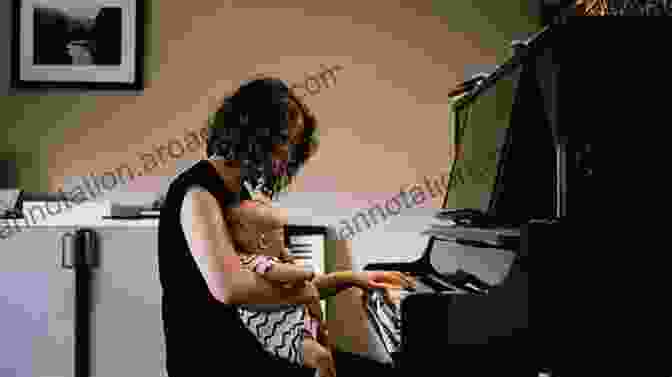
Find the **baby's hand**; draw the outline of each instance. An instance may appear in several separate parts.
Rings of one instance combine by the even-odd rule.
[[[406,274],[395,271],[365,271],[363,272],[355,273],[356,279],[356,285],[363,289],[381,288],[392,289],[415,288],[415,280]]]
[[[316,340],[311,338],[304,340],[304,364],[310,368],[318,369],[320,377],[336,377],[335,364],[330,350],[320,345]]]
[[[291,254],[289,249],[283,247],[280,252],[280,257],[279,257],[282,261],[293,264],[296,264],[296,260]],[[284,243],[284,238],[283,241]]]
[[[318,320],[320,323],[324,323],[321,307],[320,301],[319,299],[317,300],[312,302],[308,304],[306,304],[306,306],[311,317]]]
[[[327,328],[326,323],[321,323],[318,329],[317,339],[316,339],[318,343],[329,349],[331,349],[331,344]]]

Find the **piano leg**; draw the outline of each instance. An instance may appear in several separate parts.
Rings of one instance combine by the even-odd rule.
[[[410,373],[420,367],[428,367],[435,370],[435,366],[441,368],[442,361],[448,357],[448,319],[451,296],[447,295],[439,295],[431,293],[420,293],[407,296],[402,302],[401,308],[402,320],[402,351],[399,356],[399,368]],[[437,371],[446,372],[442,368]]]
[[[404,374],[412,374],[420,368],[439,371],[436,375],[504,375],[509,372],[513,375],[524,375],[517,372],[533,370],[538,361],[534,355],[541,350],[530,349],[531,334],[527,328],[526,306],[527,276],[514,266],[513,275],[509,277],[506,285],[494,290],[487,296],[465,295],[441,295],[433,293],[418,293],[407,296],[402,302],[402,352],[400,356],[400,367]]]

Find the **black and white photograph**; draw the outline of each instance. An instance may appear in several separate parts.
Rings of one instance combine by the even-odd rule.
[[[15,13],[13,61],[13,82],[16,87],[29,87],[33,88],[50,87],[102,89],[142,89],[143,42],[141,0],[15,0]]]

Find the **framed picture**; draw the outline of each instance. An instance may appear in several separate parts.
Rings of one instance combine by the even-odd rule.
[[[59,88],[121,90],[143,90],[144,36],[144,0],[14,0],[14,22],[12,48],[12,87],[19,89]]]

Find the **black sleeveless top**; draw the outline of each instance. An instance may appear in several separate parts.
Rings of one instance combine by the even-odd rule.
[[[244,372],[246,376],[255,375],[264,375],[287,372],[294,375],[308,373],[310,369],[297,367],[286,361],[267,354],[254,336],[244,325],[239,315],[237,306],[223,304],[212,295],[190,251],[182,229],[180,214],[183,201],[187,192],[192,186],[197,185],[209,191],[217,200],[222,209],[238,205],[242,199],[249,199],[242,189],[240,194],[227,191],[221,178],[214,167],[207,160],[202,160],[176,177],[170,185],[160,215],[158,234],[158,256],[159,278],[162,289],[162,315],[166,352],[166,366],[168,377],[203,375],[225,375]]]

